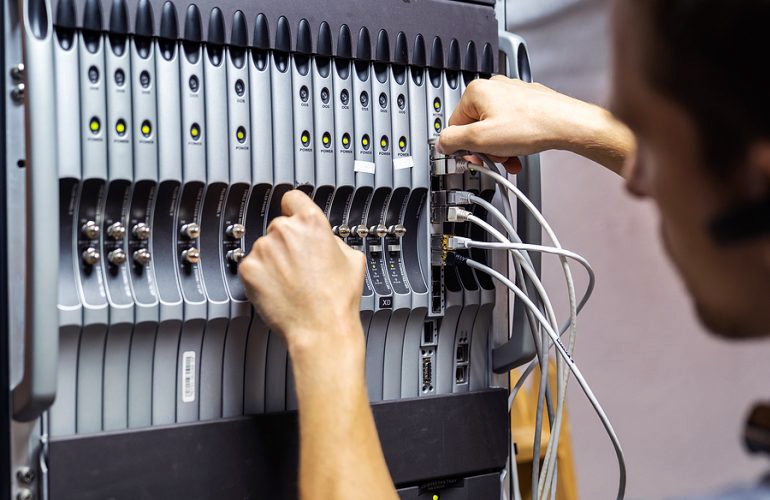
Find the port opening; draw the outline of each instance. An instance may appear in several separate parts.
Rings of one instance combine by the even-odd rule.
[[[459,363],[464,363],[468,361],[469,349],[467,344],[458,344],[456,351],[456,361]]]
[[[424,323],[424,329],[423,344],[430,345],[435,343],[435,327],[434,322],[430,321]]]
[[[467,383],[468,367],[467,365],[461,365],[456,367],[456,384],[462,384]]]

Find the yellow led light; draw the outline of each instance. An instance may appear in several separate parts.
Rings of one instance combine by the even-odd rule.
[[[193,125],[191,129],[191,136],[194,138],[198,138],[200,134],[200,131],[198,127],[194,125]]]
[[[118,134],[122,134],[125,132],[126,128],[125,124],[121,121],[119,121],[116,125],[116,130]]]
[[[92,118],[89,124],[89,127],[92,132],[95,133],[99,132],[100,128],[100,123],[98,119],[96,118]]]
[[[434,128],[436,131],[440,131],[441,127],[441,121],[437,119],[434,123]]]
[[[435,493],[432,497],[432,500],[439,500],[439,496],[436,494]]]
[[[342,139],[343,146],[344,145],[348,145],[349,143],[350,142],[348,137],[346,136],[345,135]]]
[[[328,145],[330,142],[330,138],[328,135],[324,135],[322,139],[324,145]]]
[[[366,146],[370,143],[369,142],[368,138],[364,137],[362,140],[362,144],[365,146]]]
[[[143,122],[140,129],[142,134],[146,137],[147,137],[151,134],[152,130],[152,128],[149,122],[145,121],[146,122]]]
[[[308,143],[309,141],[309,137],[306,135],[304,135],[301,137],[301,141],[304,143]]]
[[[380,144],[381,148],[387,148],[388,144],[388,143],[387,139],[383,137]]]
[[[401,149],[405,149],[406,147],[406,141],[402,139],[402,140],[399,141],[399,146]]]
[[[244,132],[239,130],[238,132],[237,130],[237,136],[238,140],[243,140],[245,138],[245,134]]]
[[[441,102],[439,98],[435,98],[433,102],[434,109],[438,112],[441,108]]]

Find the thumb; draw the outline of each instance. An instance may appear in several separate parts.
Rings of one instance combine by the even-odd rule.
[[[439,152],[445,154],[451,154],[459,150],[477,151],[480,144],[480,138],[483,137],[483,131],[485,124],[481,121],[463,125],[456,125],[447,127],[441,132],[437,146]]]

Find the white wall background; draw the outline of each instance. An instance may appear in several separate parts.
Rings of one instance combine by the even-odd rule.
[[[663,253],[658,236],[656,210],[648,203],[640,203],[627,196],[618,177],[602,168],[566,153],[553,152],[543,155],[544,210],[564,245],[588,257],[598,274],[598,289],[580,320],[576,360],[610,416],[623,444],[629,469],[628,498],[655,499],[712,491],[736,482],[756,480],[768,467],[768,459],[749,457],[742,448],[740,437],[746,412],[753,401],[770,397],[770,342],[728,343],[709,336],[698,324],[680,282]],[[508,0],[508,27],[528,39],[535,79],[570,95],[601,104],[608,103],[608,28],[609,0]],[[574,435],[579,486],[583,500],[614,498],[618,472],[614,454],[601,426],[576,384],[572,385],[569,402]],[[559,268],[548,260],[544,278],[552,296],[564,288]],[[565,300],[559,300],[563,312]]]

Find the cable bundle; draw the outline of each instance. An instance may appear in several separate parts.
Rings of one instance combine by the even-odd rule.
[[[557,462],[558,445],[562,426],[566,391],[571,372],[598,415],[615,449],[619,467],[619,482],[617,498],[622,499],[625,493],[626,468],[622,449],[611,423],[573,359],[577,328],[577,316],[589,299],[595,284],[594,272],[586,259],[563,248],[551,227],[533,203],[483,154],[463,152],[455,155],[453,170],[441,173],[459,173],[466,170],[474,171],[493,179],[503,191],[505,215],[489,202],[470,193],[454,192],[452,197],[455,204],[474,204],[486,210],[507,231],[508,237],[484,220],[461,208],[449,207],[448,222],[469,222],[482,228],[495,238],[496,242],[476,241],[462,237],[448,237],[447,249],[451,251],[475,248],[495,250],[504,249],[512,253],[517,283],[513,283],[508,277],[490,267],[454,252],[448,254],[448,264],[466,265],[478,271],[483,272],[500,281],[524,304],[537,351],[537,359],[533,360],[510,391],[509,400],[509,412],[517,394],[536,366],[540,366],[540,374],[533,453],[532,499],[554,499],[556,494]],[[558,256],[562,267],[569,295],[569,320],[559,329],[552,303],[536,272],[529,256],[529,252],[540,252]],[[548,235],[553,246],[531,245],[523,243],[510,222],[512,213],[508,193],[513,194],[532,214]],[[578,303],[569,260],[577,262],[588,272],[589,281],[586,291]],[[556,347],[557,386],[556,405],[554,409],[548,378],[548,363],[552,345]],[[544,408],[549,420],[550,437],[542,467],[538,468]],[[521,499],[512,443],[511,458],[509,462],[511,489],[516,500]],[[484,166],[474,165],[459,157],[468,154],[478,157]],[[527,290],[536,291],[536,301],[529,298]],[[566,333],[566,347],[560,338]]]

